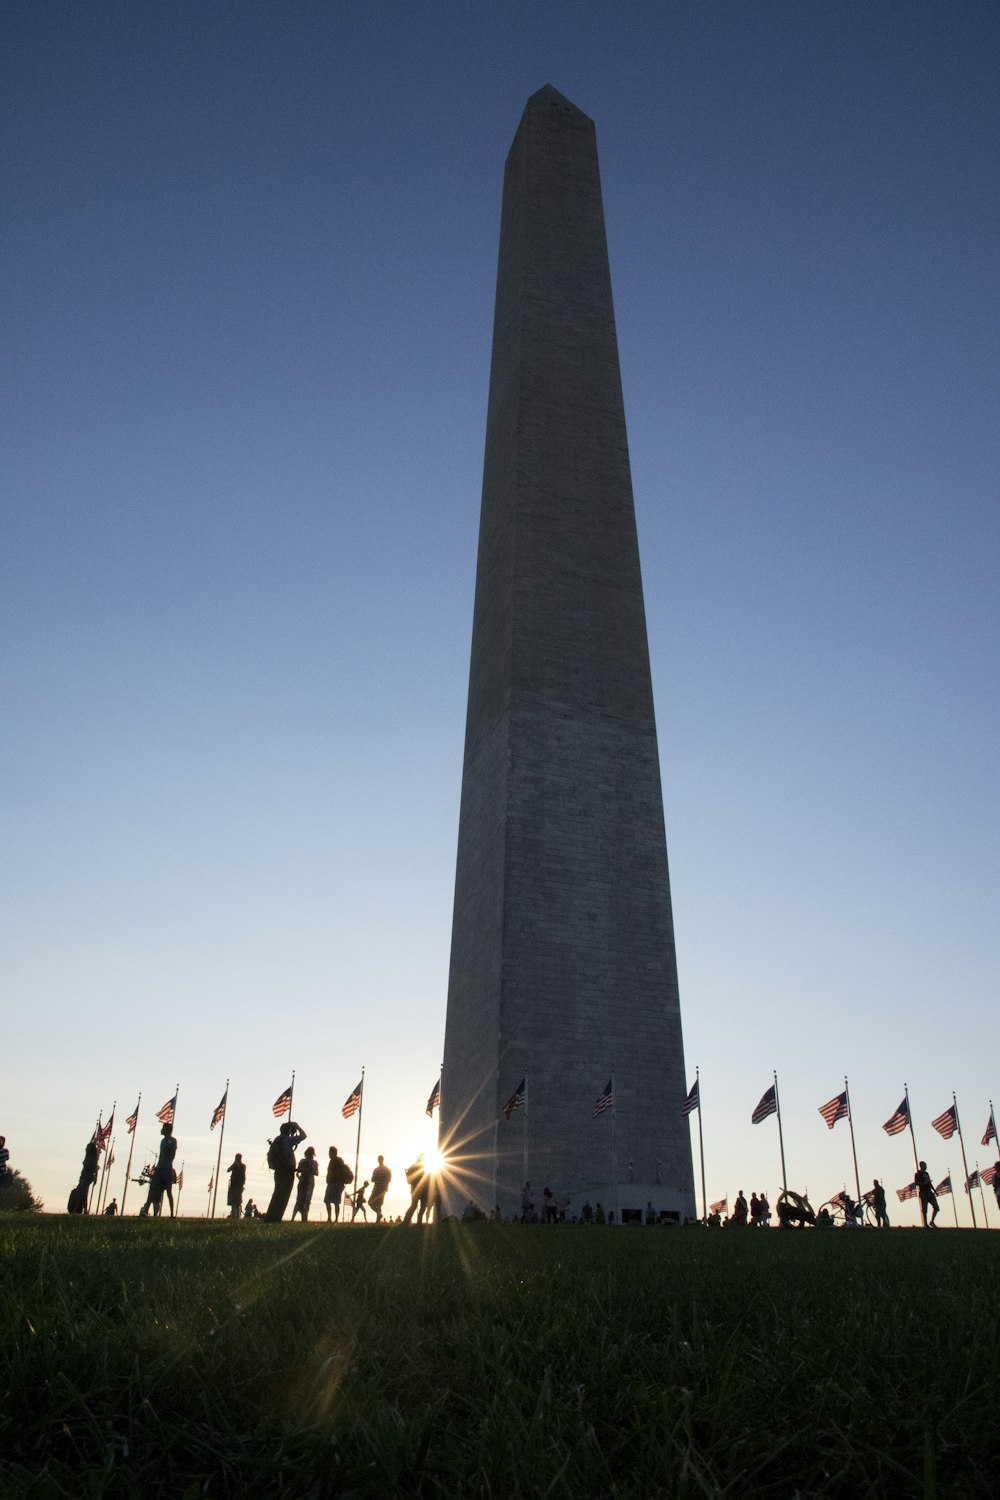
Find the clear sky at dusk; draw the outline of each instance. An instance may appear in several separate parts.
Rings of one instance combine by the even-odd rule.
[[[297,1069],[295,1112],[319,1150],[354,1147],[339,1107],[367,1066],[363,1159],[384,1150],[397,1176],[434,1134],[423,1113],[442,1049],[503,161],[528,94],[550,81],[597,122],[657,709],[688,1071],[701,1066],[709,1197],[779,1184],[775,1122],[751,1127],[750,1112],[778,1069],[790,1181],[819,1201],[853,1178],[845,1124],[829,1133],[816,1111],[850,1076],[862,1177],[900,1186],[913,1175],[909,1140],[880,1131],[909,1082],[919,1143],[936,1179],[962,1161],[929,1127],[957,1090],[972,1165],[1000,1079],[998,304],[1000,10],[993,3],[381,3],[8,3],[0,11],[4,351],[0,704],[3,1087],[0,1132],[50,1208],[63,1208],[98,1110],[144,1103],[137,1161],[155,1141],[154,1111],[181,1084],[177,1125],[188,1212],[202,1211],[215,1152],[210,1113],[232,1077],[226,1150],[243,1150],[259,1197],[271,1102]]]

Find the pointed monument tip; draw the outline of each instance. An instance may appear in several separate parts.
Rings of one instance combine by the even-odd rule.
[[[547,84],[530,96],[527,102],[526,110],[546,107],[557,108],[573,113],[585,119],[590,118],[551,84]]]

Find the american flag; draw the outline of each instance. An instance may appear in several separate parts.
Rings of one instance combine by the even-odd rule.
[[[843,1204],[845,1196],[843,1189],[835,1194],[833,1196],[829,1201],[831,1206],[839,1206]]]
[[[997,1166],[995,1165],[982,1170],[980,1174],[981,1181],[987,1185],[993,1185],[996,1179]]]
[[[777,1112],[777,1103],[776,1086],[772,1085],[765,1093],[752,1113],[751,1119],[754,1124],[760,1123],[769,1116]]]
[[[184,1178],[183,1167],[181,1171],[177,1177],[177,1182],[178,1192],[183,1186],[183,1176]]]
[[[966,1194],[970,1193],[971,1189],[980,1186],[980,1173],[977,1168],[966,1178],[965,1188]]]
[[[177,1093],[173,1097],[166,1102],[156,1114],[156,1118],[163,1124],[173,1124],[175,1115]]]
[[[905,1096],[896,1110],[882,1128],[888,1135],[895,1135],[902,1132],[909,1124],[909,1111],[907,1098]]]
[[[428,1099],[425,1112],[428,1117],[432,1117],[434,1109],[440,1106],[441,1095],[440,1094],[440,1077],[435,1084]]]
[[[932,1121],[932,1126],[946,1141],[954,1134],[957,1127],[957,1111],[954,1104]]]
[[[131,1115],[126,1117],[127,1133],[132,1134],[136,1128],[139,1111],[139,1100],[134,1111]]]
[[[987,1146],[991,1140],[997,1140],[997,1135],[994,1117],[992,1108],[987,1127],[981,1142],[982,1146]]]
[[[503,1114],[508,1121],[514,1112],[525,1104],[526,1092],[526,1078],[523,1078],[503,1108]]]
[[[214,1130],[217,1125],[224,1119],[226,1112],[228,1093],[228,1087],[218,1105],[214,1110],[210,1126],[210,1130]]]
[[[601,1094],[596,1099],[593,1115],[594,1119],[613,1107],[614,1101],[613,1081],[610,1077],[608,1082]]]
[[[952,1193],[952,1184],[950,1172],[934,1189],[936,1195],[940,1196],[947,1195]]]
[[[682,1116],[688,1116],[696,1109],[700,1109],[700,1090],[699,1086],[700,1080],[696,1079],[689,1092],[682,1107]]]
[[[278,1097],[272,1106],[272,1112],[275,1118],[279,1118],[290,1111],[292,1098],[293,1086],[291,1083]]]
[[[712,1203],[708,1206],[711,1214],[720,1214],[728,1210],[728,1196],[722,1199]]]
[[[824,1119],[831,1131],[839,1119],[848,1117],[848,1110],[847,1093],[846,1090],[820,1107],[818,1111]]]
[[[897,1197],[900,1202],[915,1198],[917,1195],[917,1189],[915,1184],[911,1183],[905,1187],[897,1190]]]
[[[94,1135],[92,1139],[96,1142],[99,1154],[106,1150],[112,1129],[114,1116],[113,1115],[103,1127],[99,1121],[95,1129]]]
[[[350,1094],[342,1107],[342,1114],[343,1118],[348,1119],[357,1113],[361,1106],[362,1098],[362,1080],[358,1084]]]

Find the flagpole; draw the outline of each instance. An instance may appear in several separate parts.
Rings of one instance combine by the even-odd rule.
[[[919,1169],[919,1162],[918,1153],[915,1140],[912,1111],[910,1104],[908,1092],[908,1085],[904,1082],[904,1096],[906,1101],[907,1113],[914,1159],[915,1169]]]
[[[87,1197],[86,1212],[90,1214],[92,1205],[94,1200],[95,1190],[99,1177],[95,1176],[95,1180],[90,1186]],[[102,1128],[102,1112],[99,1112],[98,1120],[93,1139],[98,1142]],[[100,1153],[100,1149],[98,1145],[98,1154]]]
[[[138,1125],[139,1110],[141,1103],[141,1092],[140,1090],[136,1111],[136,1117],[135,1124],[131,1132],[131,1142],[126,1172],[125,1185],[123,1191],[123,1198],[120,1214],[124,1214],[128,1186],[129,1182],[135,1141]]]
[[[100,1214],[102,1207],[102,1196],[105,1192],[110,1162],[111,1151],[110,1140],[104,1149],[104,1160],[98,1186],[96,1213]],[[109,1121],[109,1126],[113,1126],[117,1102],[115,1099],[113,1106],[112,1115]]]
[[[1000,1137],[998,1137],[993,1103],[992,1098],[989,1102],[990,1106],[990,1118],[992,1129],[992,1138],[994,1142],[994,1150],[1000,1155]],[[989,1146],[988,1139],[985,1145]]]
[[[963,1137],[955,1092],[953,1090],[953,1106],[955,1114],[956,1126],[958,1132],[962,1154],[966,1188],[969,1199],[973,1228],[977,1228],[972,1189],[968,1184],[968,1169]]]
[[[618,1178],[616,1140],[616,1116],[617,1110],[615,1069],[612,1064],[611,1073],[612,1097],[611,1111],[612,1117],[612,1136],[613,1208],[615,1226],[619,1227],[618,1188]]]
[[[955,1220],[955,1227],[958,1228],[957,1199],[954,1190],[954,1185],[950,1165],[947,1172],[952,1184],[953,1209]]]
[[[183,1179],[185,1162],[183,1158],[178,1180],[177,1200],[176,1209],[176,1216],[180,1218],[180,1207],[181,1195],[183,1187]]]
[[[210,1217],[214,1219],[216,1212],[219,1176],[221,1165],[221,1158],[225,1127],[228,1110],[228,1090],[230,1081],[227,1077],[224,1098],[224,1108],[220,1128],[220,1134],[214,1183],[214,1192],[212,1197]]]
[[[862,1204],[859,1173],[853,1124],[853,1118],[847,1078],[845,1074],[845,1093],[847,1101],[848,1117],[852,1146],[852,1152],[855,1174],[858,1205]],[[862,1223],[864,1218],[862,1213]]]
[[[363,1065],[361,1078],[356,1143],[356,1153],[354,1177],[355,1181],[355,1195],[359,1191],[358,1176],[360,1145],[361,1124],[363,1109],[363,1100],[365,1069]]]
[[[703,1220],[707,1220],[708,1215],[704,1155],[702,1120],[702,1105],[700,1091],[700,1071],[696,1065],[696,1083],[698,1088],[699,1143],[703,1205]]]
[[[778,1090],[777,1075],[775,1070],[774,1075],[775,1101],[779,1133],[779,1142],[782,1171],[783,1190],[787,1195],[787,1180],[783,1142],[783,1134],[780,1107],[780,1100]]]
[[[979,1168],[978,1158],[975,1163],[977,1179],[980,1191],[983,1210],[984,1222],[984,1227],[989,1228],[987,1214],[985,1194],[983,1189],[982,1178]]]
[[[108,1159],[104,1175],[103,1188],[103,1198],[99,1201],[98,1212],[102,1212],[106,1204],[106,1196],[110,1179],[110,1169],[113,1162],[114,1154],[115,1137],[112,1137],[108,1149]]]
[[[290,1123],[293,1119],[293,1103],[295,1076],[295,1070],[292,1069],[291,1083],[289,1091],[289,1100],[288,1117]]]

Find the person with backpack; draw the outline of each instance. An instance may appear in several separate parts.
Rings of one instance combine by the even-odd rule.
[[[328,1222],[338,1221],[344,1188],[352,1182],[354,1177],[353,1171],[339,1155],[336,1147],[332,1145],[329,1149],[329,1157],[326,1175],[326,1186],[324,1201]]]
[[[287,1206],[295,1180],[296,1164],[295,1151],[298,1145],[307,1138],[306,1134],[296,1122],[289,1120],[282,1123],[278,1135],[270,1142],[267,1157],[267,1165],[274,1173],[274,1191],[264,1218],[268,1222],[280,1222]]]

